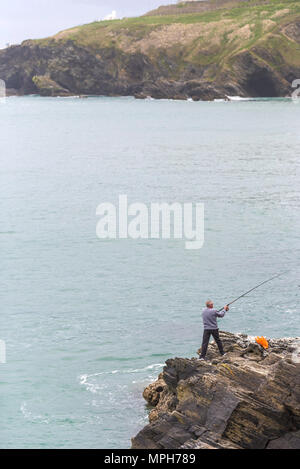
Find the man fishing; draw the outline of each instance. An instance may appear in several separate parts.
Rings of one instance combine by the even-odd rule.
[[[218,346],[220,353],[222,356],[225,354],[221,340],[219,336],[219,331],[217,321],[218,318],[223,318],[229,310],[229,306],[233,304],[250,293],[271,281],[280,277],[289,271],[285,271],[274,276],[262,282],[258,285],[246,292],[241,295],[230,303],[225,306],[222,310],[218,310],[214,309],[214,304],[210,299],[206,303],[206,307],[203,311],[203,318],[204,330],[202,347],[201,352],[200,360],[205,360],[206,354],[211,334],[216,342]]]
[[[225,354],[221,340],[219,336],[219,330],[217,320],[217,318],[223,318],[229,310],[229,306],[227,305],[220,311],[214,309],[214,304],[210,299],[206,303],[206,308],[204,309],[202,314],[204,327],[203,340],[200,359],[201,361],[205,360],[206,355],[209,342],[211,335],[212,335],[217,345],[222,356]]]

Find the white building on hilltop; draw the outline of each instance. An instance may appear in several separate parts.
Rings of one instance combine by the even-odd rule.
[[[117,13],[114,9],[111,13],[103,18],[104,21],[111,20],[116,20],[117,18]]]

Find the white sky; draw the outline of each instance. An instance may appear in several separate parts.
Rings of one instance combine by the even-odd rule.
[[[6,43],[17,44],[26,39],[32,39],[50,36],[61,30],[77,25],[91,22],[95,20],[103,18],[116,9],[117,17],[132,16],[138,16],[162,4],[166,4],[175,3],[176,0],[0,0],[0,47],[5,47]]]

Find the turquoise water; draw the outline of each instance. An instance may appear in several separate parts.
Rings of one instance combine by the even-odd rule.
[[[131,437],[147,422],[147,412],[141,395],[144,386],[157,376],[167,358],[174,356],[195,356],[202,334],[200,313],[206,297],[213,297],[218,307],[278,271],[292,269],[289,273],[236,304],[222,323],[222,329],[277,337],[299,335],[299,222],[300,106],[286,100],[206,103],[167,101],[138,101],[128,98],[54,99],[28,97],[8,99],[0,108],[1,168],[0,184],[1,312],[0,337],[7,344],[7,365],[0,365],[1,417],[0,448],[129,448]],[[130,202],[205,202],[205,245],[200,251],[186,251],[181,240],[102,241],[96,238],[96,207],[102,202],[117,203],[119,194],[127,194]]]

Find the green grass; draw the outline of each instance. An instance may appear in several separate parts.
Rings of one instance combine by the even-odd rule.
[[[262,47],[272,54],[272,66],[279,67],[283,56],[290,65],[300,66],[300,45],[284,36],[280,30],[282,26],[296,19],[300,20],[300,0],[251,0],[247,2],[237,3],[231,7],[193,14],[180,14],[180,5],[178,5],[179,14],[166,16],[147,16],[111,21],[94,22],[67,30],[51,38],[35,41],[42,45],[50,45],[54,47],[60,42],[70,40],[81,46],[88,48],[96,53],[102,49],[109,48],[116,48],[122,53],[127,53],[128,46],[139,47],[135,45],[146,41],[151,32],[159,32],[164,26],[173,25],[203,25],[203,28],[211,26],[210,32],[201,34],[187,43],[179,42],[168,45],[166,50],[148,46],[147,55],[163,62],[161,58],[163,54],[171,58],[175,65],[174,78],[183,71],[187,63],[201,65],[219,64],[230,69],[233,56],[244,50],[251,50],[256,47]],[[244,27],[249,28],[251,35],[232,39],[232,35]],[[215,72],[211,71],[207,75],[213,79]],[[266,20],[274,22],[269,24],[267,30],[265,24]],[[282,16],[273,16],[279,12],[283,12]],[[224,24],[230,25],[225,32]],[[163,41],[164,31],[161,31]]]
[[[74,28],[68,30],[69,37],[75,39],[80,38],[82,34],[87,37],[101,31],[104,35],[109,32],[122,32],[126,30],[133,33],[141,29],[145,34],[154,27],[176,23],[183,24],[205,23],[227,19],[235,20],[239,23],[248,17],[248,21],[253,18],[259,20],[259,16],[262,12],[266,12],[265,17],[269,17],[280,10],[288,8],[291,10],[289,16],[300,12],[300,4],[299,0],[270,0],[267,4],[263,3],[257,4],[257,0],[251,0],[248,2],[243,2],[230,9],[215,10],[201,13],[178,15],[162,16],[127,18],[120,20],[96,22],[80,26],[73,32]],[[280,22],[280,17],[274,20]]]
[[[84,36],[86,39],[99,32],[104,36],[110,32],[121,33],[125,31],[134,33],[140,30],[145,34],[154,27],[177,23],[178,24],[185,24],[206,23],[228,19],[236,20],[238,22],[245,20],[248,16],[248,21],[259,17],[260,13],[266,12],[266,18],[281,10],[288,8],[291,10],[289,16],[300,12],[300,4],[299,0],[269,0],[267,4],[262,0],[250,0],[247,2],[238,3],[234,8],[216,10],[200,13],[196,13],[159,16],[146,16],[127,18],[119,20],[95,22],[75,27],[65,31],[64,32],[68,38],[76,39],[80,39]],[[280,22],[280,17],[274,20]]]

